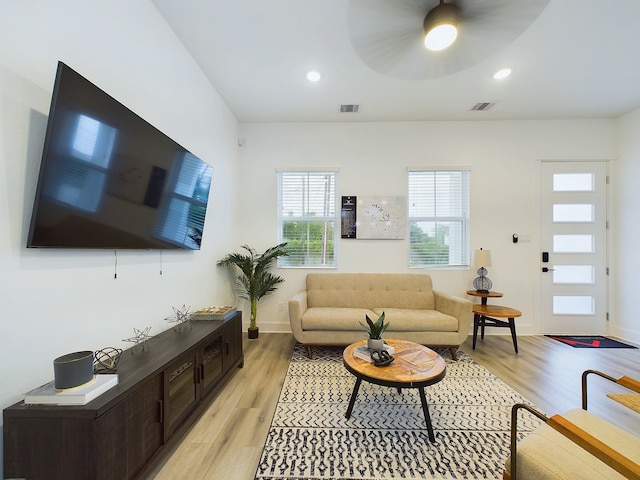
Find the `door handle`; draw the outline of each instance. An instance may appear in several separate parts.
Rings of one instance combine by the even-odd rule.
[[[547,272],[556,270],[554,268],[542,267],[542,272],[546,273]]]

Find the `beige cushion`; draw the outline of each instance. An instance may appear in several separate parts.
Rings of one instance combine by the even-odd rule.
[[[376,321],[383,311],[385,312],[385,321],[389,322],[387,333],[396,332],[426,331],[445,332],[454,332],[458,330],[458,320],[454,317],[432,310],[386,309],[380,308],[373,311],[359,308],[313,307],[306,310],[302,317],[301,322],[303,330],[362,331],[366,335],[359,322],[365,323],[365,318],[367,314],[372,321]]]
[[[326,274],[308,274],[306,279],[308,307],[333,307],[369,309],[381,306],[388,308],[427,309],[435,309],[435,304],[431,276],[424,274],[354,274],[350,273],[340,274]]]
[[[366,338],[366,333],[358,322],[365,322],[365,315],[369,315],[372,320],[376,320],[378,318],[374,312],[368,309],[354,308],[324,307],[316,308],[311,307],[307,309],[302,316],[301,323],[303,330],[330,331],[362,331],[363,337]]]
[[[389,321],[389,326],[387,332],[402,331],[422,331],[453,332],[458,331],[459,325],[457,318],[434,310],[415,310],[395,308],[374,308],[375,317],[371,317],[373,321],[378,318],[384,310],[385,316],[385,321]]]
[[[624,477],[582,448],[549,426],[544,424],[528,435],[517,445],[517,479],[551,480],[574,479],[623,479]],[[609,446],[635,462],[640,464],[640,438],[582,409],[576,409],[565,413],[562,416]],[[505,465],[510,469],[510,456]]]

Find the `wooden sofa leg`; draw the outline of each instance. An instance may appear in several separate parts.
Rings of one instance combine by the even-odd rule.
[[[310,359],[312,359],[312,350],[310,345],[306,345],[307,352],[309,360]]]
[[[455,346],[451,346],[449,347],[452,357],[453,360],[456,361],[458,360],[457,355],[457,347]]]

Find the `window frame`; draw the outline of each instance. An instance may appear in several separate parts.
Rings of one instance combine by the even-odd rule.
[[[325,222],[329,222],[333,224],[333,232],[330,238],[333,251],[333,261],[329,263],[313,263],[309,261],[312,257],[305,256],[302,263],[298,264],[290,264],[291,256],[278,258],[277,264],[278,268],[302,268],[325,269],[335,269],[338,265],[338,244],[340,224],[340,217],[338,189],[338,179],[339,169],[335,168],[304,168],[300,169],[292,168],[283,168],[281,169],[276,169],[277,177],[277,212],[278,244],[287,241],[284,237],[284,224],[290,217],[284,216],[283,197],[283,178],[287,175],[312,175],[316,176],[325,175],[331,175],[333,179],[333,201],[331,204],[325,203],[325,206],[330,206],[333,210],[333,215],[299,215],[294,217],[297,221],[309,224],[320,221]],[[304,198],[299,200],[303,202]]]
[[[464,166],[452,167],[407,167],[407,184],[408,212],[407,220],[408,230],[408,268],[456,269],[469,267],[471,251],[470,246],[470,216],[471,168]],[[462,172],[460,188],[459,206],[461,210],[461,215],[445,215],[439,216],[435,210],[433,215],[412,215],[412,202],[416,200],[412,195],[412,175],[423,174],[432,174],[436,175],[448,172]],[[421,222],[431,222],[435,224],[442,223],[459,222],[460,226],[458,261],[443,263],[433,262],[435,263],[421,262],[411,253],[414,245],[412,234],[412,225]],[[434,176],[434,198],[437,194],[437,183]]]

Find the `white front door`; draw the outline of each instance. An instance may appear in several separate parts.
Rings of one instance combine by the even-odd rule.
[[[541,272],[541,328],[543,334],[567,334],[602,335],[607,333],[607,237],[606,233],[607,219],[607,162],[541,162],[541,248],[540,264]]]

